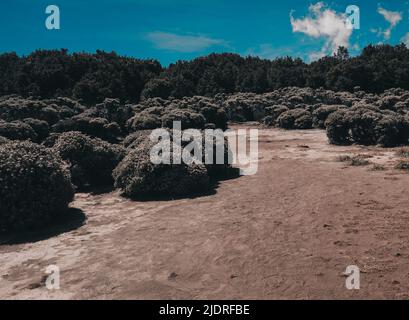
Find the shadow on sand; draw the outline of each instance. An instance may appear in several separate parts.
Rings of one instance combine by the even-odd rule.
[[[40,229],[34,231],[14,232],[0,233],[0,245],[11,245],[28,243],[32,243],[48,239],[59,235],[76,229],[84,225],[86,220],[86,217],[82,210],[74,208],[69,208],[67,212]]]

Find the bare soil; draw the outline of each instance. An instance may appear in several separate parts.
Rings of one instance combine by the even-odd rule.
[[[276,129],[262,129],[259,133],[259,167],[257,175],[221,181],[214,194],[188,199],[153,201],[131,201],[121,197],[117,191],[104,194],[77,194],[72,207],[82,210],[88,219],[81,226],[37,239],[9,242],[0,246],[0,298],[7,299],[275,299],[405,299],[409,298],[409,175],[392,167],[399,161],[394,150],[374,147],[340,147],[328,145],[324,130],[288,131]],[[51,264],[59,265],[61,272],[61,289],[52,291],[45,289],[45,268]],[[357,265],[361,270],[361,290],[346,290],[344,271],[348,265]],[[372,170],[372,166],[351,166],[338,160],[339,156],[365,154],[370,162],[383,165],[385,170]]]

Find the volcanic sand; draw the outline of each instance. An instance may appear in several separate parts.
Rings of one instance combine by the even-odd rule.
[[[88,220],[78,228],[36,241],[0,245],[0,299],[225,299],[355,299],[384,298],[409,299],[409,175],[392,167],[399,160],[394,149],[355,146],[343,147],[329,145],[324,130],[287,131],[276,129],[260,129],[259,134],[259,167],[256,175],[246,176],[220,182],[214,193],[190,199],[152,201],[132,201],[121,197],[118,191],[102,194],[77,194],[71,207],[82,210]],[[356,167],[338,161],[339,155],[367,154],[371,162],[384,165],[385,171],[371,171],[372,165]],[[346,290],[344,271],[349,264],[360,267],[360,290]],[[49,290],[45,288],[46,267],[54,264],[60,268],[60,290]]]

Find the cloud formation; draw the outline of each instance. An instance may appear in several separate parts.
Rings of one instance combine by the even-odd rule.
[[[177,34],[158,31],[154,31],[156,32],[151,32],[146,35],[146,39],[153,43],[156,48],[161,49],[175,51],[184,53],[199,52],[211,47],[218,46],[226,46],[226,41],[219,39],[214,39],[206,36],[200,35],[181,35]]]
[[[290,13],[290,19],[293,32],[300,32],[317,39],[321,38],[325,39],[324,45],[321,49],[321,51],[310,54],[310,59],[314,60],[323,56],[336,52],[339,46],[349,47],[349,40],[352,33],[352,29],[346,27],[345,16],[343,13],[338,14],[333,10],[327,8],[323,2],[319,2],[314,5],[310,5],[309,10],[309,15],[303,18],[297,19],[293,18],[293,12]]]
[[[385,40],[389,40],[391,36],[391,32],[402,19],[402,13],[393,11],[389,11],[381,7],[378,7],[378,13],[382,15],[387,22],[389,23],[389,27],[388,28],[384,30],[379,32],[383,36]]]

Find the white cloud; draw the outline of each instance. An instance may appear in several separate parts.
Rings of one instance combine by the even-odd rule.
[[[381,7],[378,7],[378,13],[382,15],[387,22],[389,23],[389,27],[388,28],[384,30],[380,30],[380,34],[383,35],[384,39],[386,40],[390,39],[391,35],[391,32],[402,19],[402,13],[393,11],[389,11]]]
[[[208,48],[215,46],[225,46],[228,44],[223,40],[219,39],[215,39],[202,35],[181,35],[177,34],[158,31],[154,31],[156,32],[151,32],[146,35],[146,38],[154,44],[156,48],[161,49],[169,50],[186,53],[202,51]]]
[[[303,33],[313,38],[321,38],[325,39],[324,45],[319,52],[310,53],[310,59],[314,60],[326,55],[336,52],[339,46],[349,47],[349,41],[353,29],[347,28],[345,20],[345,15],[340,13],[339,14],[332,10],[327,8],[323,2],[319,2],[314,5],[310,5],[309,10],[309,15],[303,18],[295,19],[293,16],[291,11],[290,15],[290,19],[292,27],[292,31]]]

